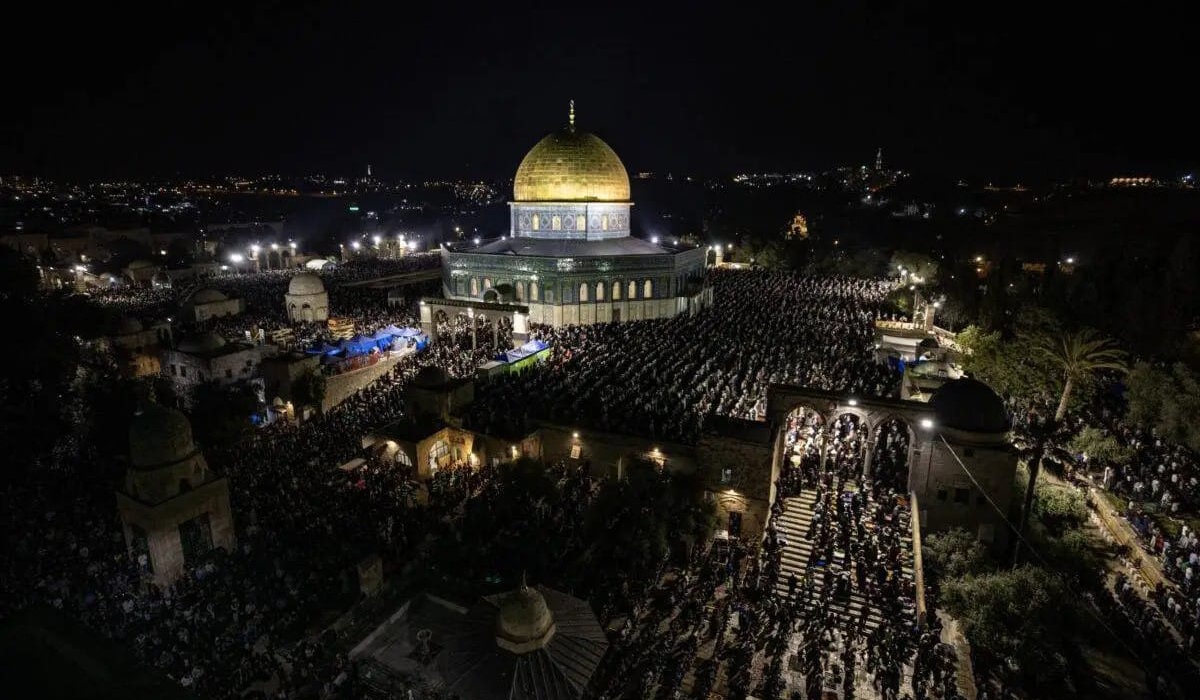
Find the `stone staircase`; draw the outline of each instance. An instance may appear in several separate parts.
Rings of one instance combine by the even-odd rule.
[[[794,572],[798,582],[794,595],[803,595],[803,581],[810,562],[814,560],[813,544],[808,535],[816,501],[816,491],[806,490],[798,496],[785,499],[785,511],[776,519],[775,524],[785,542],[781,552],[781,570],[775,586],[777,596],[788,597],[788,577]],[[859,620],[868,633],[874,631],[882,621],[882,611],[852,586],[848,596],[836,597],[832,591],[825,592],[824,569],[814,569],[814,586],[805,605],[810,608],[816,607],[819,601],[828,600],[830,609],[844,621]],[[914,579],[910,513],[904,510],[900,520],[903,561],[902,575],[910,585]],[[846,571],[851,564],[846,560],[848,553],[835,550],[833,561],[827,565],[835,572]],[[915,612],[910,604],[909,611],[915,618]]]

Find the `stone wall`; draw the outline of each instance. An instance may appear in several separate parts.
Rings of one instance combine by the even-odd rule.
[[[384,359],[373,365],[357,370],[328,377],[326,383],[326,391],[322,406],[322,410],[326,411],[336,406],[391,370],[399,360],[408,354],[402,353]]]
[[[741,538],[756,543],[761,537],[769,509],[772,484],[775,480],[772,445],[725,435],[704,434],[695,449],[695,458],[707,487],[715,496],[718,509],[718,530],[728,529],[731,513],[738,513],[741,517]]]

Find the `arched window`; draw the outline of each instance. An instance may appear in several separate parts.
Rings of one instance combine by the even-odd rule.
[[[536,282],[531,282],[529,286],[529,290],[530,300],[535,302],[539,300],[539,284]]]
[[[644,281],[643,288],[643,297],[648,299],[653,297],[653,289],[651,280],[648,279]]]
[[[608,229],[609,218],[608,215],[601,215],[601,226],[602,230],[607,231]]]
[[[605,289],[606,285],[602,282],[597,282],[596,287],[596,296],[595,294],[596,301],[605,301]]]
[[[532,217],[532,230],[537,231],[540,227],[540,217],[536,212]]]
[[[586,231],[586,220],[585,216],[581,214],[576,216],[576,222],[575,227],[577,231]]]
[[[405,449],[401,448],[397,450],[394,459],[395,463],[402,466],[411,467],[413,466],[411,458]]]
[[[525,299],[525,282],[521,281],[517,281],[515,285],[515,298],[520,301]]]
[[[493,284],[491,278],[484,278],[483,283],[483,288],[485,291],[492,288]]]
[[[561,217],[557,215],[552,216],[552,229],[556,231],[561,230],[562,224]]]
[[[621,291],[621,283],[618,281],[614,281],[612,284],[612,300],[617,301],[622,298]]]
[[[628,299],[633,300],[637,298],[637,285],[635,281],[631,280],[628,283]]]
[[[553,304],[555,296],[553,288],[549,288],[545,290],[544,298],[545,296],[545,302],[549,304]]]
[[[587,283],[581,283],[579,287],[579,298],[578,300],[580,303],[589,301],[588,287]]]
[[[479,283],[477,278],[470,278],[470,296],[477,296],[479,293]]]

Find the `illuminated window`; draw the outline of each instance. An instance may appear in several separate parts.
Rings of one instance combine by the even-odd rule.
[[[602,282],[598,282],[596,285],[596,301],[604,301],[605,297],[605,284]]]
[[[540,227],[540,219],[539,215],[535,213],[532,217],[532,230],[537,231]]]
[[[635,281],[631,280],[628,283],[628,299],[633,300],[637,298],[637,286]]]
[[[517,281],[515,287],[515,296],[517,300],[525,300],[525,283],[522,281]]]
[[[733,479],[733,469],[730,467],[722,468],[720,481],[721,485],[728,485],[732,483]]]
[[[535,282],[529,284],[529,293],[531,301],[539,301],[539,285]]]
[[[562,224],[561,217],[557,215],[552,216],[552,229],[556,231],[561,230]]]
[[[586,302],[589,300],[588,295],[588,287],[587,283],[581,283],[579,287],[579,302]]]
[[[576,225],[575,223],[576,230],[583,231],[586,229],[586,218],[582,215],[577,215],[576,218]]]
[[[477,278],[471,278],[470,283],[470,296],[477,296],[479,293],[479,284]]]
[[[621,299],[621,282],[612,282],[612,299],[615,301]]]
[[[643,298],[652,298],[652,281],[648,279],[644,281],[643,288]]]
[[[484,278],[483,283],[483,288],[485,291],[492,288],[493,284],[491,278]]]

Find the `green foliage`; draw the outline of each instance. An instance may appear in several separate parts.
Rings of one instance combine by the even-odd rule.
[[[992,568],[992,562],[986,547],[970,532],[961,528],[955,528],[945,532],[927,535],[921,549],[924,567],[934,581],[942,581],[963,576],[982,574]]]
[[[1128,416],[1131,421],[1145,428],[1152,428],[1164,439],[1184,444],[1193,450],[1200,450],[1200,422],[1195,419],[1200,413],[1200,376],[1181,363],[1176,363],[1168,369],[1163,369],[1144,362],[1139,362],[1128,376]]]
[[[1079,527],[1087,520],[1089,513],[1083,496],[1074,488],[1040,481],[1036,486],[1035,498],[1033,511],[1051,533],[1060,534],[1070,529]]]
[[[1026,565],[1016,569],[956,578],[945,582],[942,591],[942,604],[961,622],[964,632],[974,648],[997,659],[1014,661],[1028,688],[1037,687],[1046,697],[1050,688],[1059,688],[1066,679],[1068,665],[1065,652],[1077,613],[1073,596],[1059,577],[1033,566]]]
[[[192,388],[192,402],[191,421],[196,438],[208,449],[220,449],[232,447],[251,434],[254,428],[250,418],[258,410],[258,402],[252,388],[247,385],[224,386],[214,381],[207,381]]]
[[[322,373],[310,370],[297,378],[293,384],[293,395],[297,404],[303,406],[311,406],[319,408],[322,404],[326,394],[326,377]]]
[[[1081,527],[1066,530],[1061,536],[1048,536],[1036,544],[1038,550],[1053,570],[1062,574],[1077,587],[1094,590],[1101,582],[1100,576],[1103,569],[1103,563],[1095,548],[1093,538]]]
[[[1089,463],[1098,465],[1117,464],[1123,464],[1129,461],[1133,455],[1132,449],[1122,445],[1113,437],[1099,428],[1088,426],[1079,432],[1071,441],[1069,446],[1072,451],[1086,455]]]
[[[896,251],[892,256],[888,271],[889,275],[899,275],[901,269],[905,270],[909,279],[914,279],[922,284],[932,284],[936,278],[939,266],[937,261],[925,254],[907,251]]]

